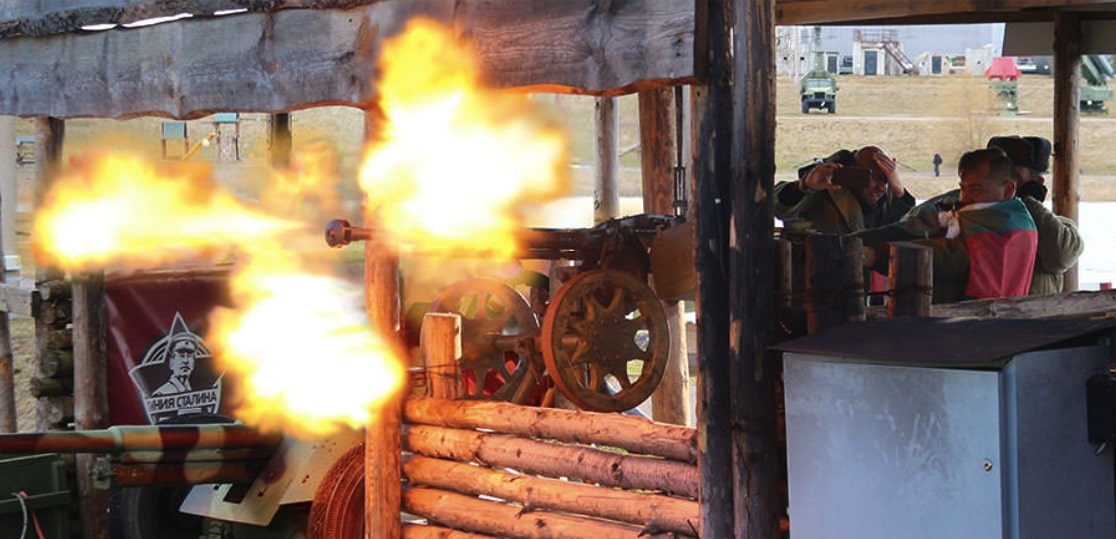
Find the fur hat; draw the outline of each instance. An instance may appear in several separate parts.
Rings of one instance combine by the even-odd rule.
[[[1026,137],[1012,136],[991,137],[987,144],[987,148],[998,148],[1004,151],[1015,166],[1025,167],[1045,173],[1049,168],[1052,146],[1049,140],[1042,137],[1030,136]]]
[[[1014,166],[1031,168],[1033,161],[1033,148],[1029,142],[1018,136],[1001,136],[997,137],[993,137],[988,141],[987,148],[997,148],[1003,151],[1012,162]]]
[[[1052,143],[1047,139],[1042,137],[1032,136],[1022,137],[1031,144],[1033,152],[1032,155],[1032,164],[1030,168],[1037,171],[1044,172],[1049,171],[1050,159],[1052,152]]]

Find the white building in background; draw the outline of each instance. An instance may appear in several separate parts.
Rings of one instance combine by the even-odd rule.
[[[913,70],[914,64],[907,56],[904,50],[903,43],[899,40],[897,29],[859,29],[854,32],[854,37],[852,53],[853,59],[853,73],[859,75],[873,76],[878,75],[894,75],[907,74]]]
[[[781,76],[789,76],[796,79],[815,69],[818,51],[815,41],[814,26],[778,26],[776,30],[776,64],[777,74]],[[834,74],[838,73],[840,62],[842,55],[840,51],[823,49],[821,53],[823,69]]]
[[[951,64],[950,58],[969,57],[970,51],[977,50],[979,55],[985,54],[984,48],[990,49],[988,57],[981,56],[973,58],[980,67],[981,75],[992,57],[1000,55],[1004,31],[1004,24],[975,24],[971,25],[923,25],[905,26],[821,27],[820,46],[814,46],[814,26],[781,26],[776,29],[778,74],[797,78],[814,68],[814,50],[824,50],[827,70],[835,63],[839,73],[841,65],[851,64],[855,74],[897,74],[912,72],[928,75],[949,73],[951,68],[961,69]],[[890,53],[888,47],[903,52],[902,56]],[[966,60],[966,65],[972,70],[975,62]]]
[[[937,76],[950,74],[953,64],[951,60],[952,55],[948,55],[941,53],[927,51],[920,54],[915,58],[914,62],[918,75],[925,76]]]
[[[798,79],[809,67],[804,63],[805,58],[801,40],[803,26],[777,26],[776,31],[776,67],[778,76],[788,76]]]
[[[997,56],[994,46],[989,44],[982,47],[974,48],[969,48],[965,50],[965,67],[968,73],[975,76],[983,76],[985,71],[990,67],[993,58]]]

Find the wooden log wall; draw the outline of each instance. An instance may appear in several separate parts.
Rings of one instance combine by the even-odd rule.
[[[403,449],[411,454],[403,464],[404,487],[402,510],[427,519],[434,531],[417,524],[404,525],[403,537],[444,536],[442,530],[468,534],[462,537],[696,537],[699,533],[697,446],[696,429],[656,423],[632,416],[529,407],[497,402],[415,398],[404,402]]]

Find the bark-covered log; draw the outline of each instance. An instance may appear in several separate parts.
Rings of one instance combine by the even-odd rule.
[[[507,538],[535,538],[598,539],[608,537],[637,537],[641,530],[637,527],[586,518],[527,510],[519,506],[480,499],[456,493],[423,487],[406,488],[403,493],[403,510],[453,528],[484,533]]]
[[[129,118],[144,115],[191,119],[223,111],[277,113],[324,105],[346,105],[368,108],[376,100],[379,57],[384,41],[398,34],[410,20],[419,16],[439,21],[474,48],[482,82],[491,87],[615,95],[693,80],[693,5],[673,0],[612,0],[607,10],[588,9],[580,3],[533,0],[387,0],[345,10],[288,9],[272,13],[246,13],[138,27],[5,40],[0,50],[0,114],[22,116]]]
[[[404,524],[402,531],[402,539],[496,539],[496,537],[491,535],[468,532],[450,529],[434,525],[408,524]]]
[[[844,22],[864,25],[943,24],[971,24],[980,22],[1029,21],[1048,21],[1071,5],[1084,6],[1098,4],[1098,0],[1063,0],[1053,3],[1049,0],[999,0],[992,2],[965,0],[940,0],[932,2],[918,2],[887,0],[846,0],[839,2],[828,0],[776,0],[775,20],[781,25],[806,25]]]
[[[1083,291],[1034,296],[972,300],[954,303],[931,305],[930,316],[937,317],[1019,318],[1024,319],[1058,317],[1087,317],[1093,315],[1103,315],[1116,311],[1116,290],[1104,290],[1100,291]]]
[[[911,316],[928,316],[930,311],[933,286],[933,251],[929,246],[916,244],[912,242],[895,242],[890,245],[888,282],[891,292],[887,305],[888,317]]]
[[[420,345],[431,396],[440,399],[459,399],[463,392],[460,371],[458,365],[462,353],[461,338],[461,316],[453,313],[429,313],[424,316],[421,331]]]
[[[73,373],[74,362],[73,357],[73,352],[69,350],[63,350],[49,349],[43,351],[39,359],[38,374],[46,378],[62,378],[71,376]]]
[[[72,303],[69,299],[58,301],[41,302],[38,315],[44,323],[53,327],[64,327],[73,320]]]
[[[53,279],[44,281],[37,282],[35,290],[38,294],[41,301],[60,301],[64,300],[68,301],[72,296],[72,286],[69,280],[63,279]]]
[[[87,26],[135,23],[149,19],[187,14],[200,17],[211,16],[218,12],[234,10],[245,10],[251,12],[270,12],[290,8],[348,8],[372,3],[383,0],[135,0],[103,0],[61,1],[56,0],[49,2],[7,2],[0,10],[0,38],[17,37],[40,37],[59,33],[76,32]]]
[[[483,429],[535,438],[551,439],[563,442],[606,445],[641,454],[653,455],[696,464],[697,446],[696,429],[655,423],[637,417],[547,408],[522,407],[505,403],[485,401],[451,401],[423,398],[407,400],[404,407],[404,420],[410,423],[425,424],[468,429]]]
[[[30,392],[33,397],[52,397],[57,396],[72,395],[73,391],[73,383],[72,379],[49,378],[34,377],[29,380]]]
[[[47,329],[37,336],[37,341],[36,346],[40,347],[44,350],[70,350],[73,346],[73,337],[71,329]]]
[[[552,477],[568,477],[619,488],[659,491],[696,498],[698,494],[698,476],[696,466],[676,461],[640,456],[627,455],[580,446],[543,442],[514,436],[419,425],[405,427],[403,435],[403,448],[422,455],[465,462],[474,462]]]
[[[72,422],[74,418],[74,404],[72,396],[58,396],[56,397],[41,397],[36,400],[36,412],[37,420],[36,431],[44,431],[64,428],[68,424]]]
[[[586,484],[497,471],[484,467],[418,456],[414,456],[404,462],[403,472],[411,485],[422,485],[472,495],[485,495],[518,503],[531,510],[559,511],[608,519],[654,529],[696,535],[698,527],[698,505],[696,501],[651,494],[596,487]]]

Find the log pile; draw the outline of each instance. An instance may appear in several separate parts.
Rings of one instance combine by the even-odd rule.
[[[407,453],[403,465],[404,486],[402,510],[425,519],[427,524],[407,524],[403,537],[566,537],[573,538],[628,537],[693,537],[699,532],[697,448],[696,429],[660,424],[630,416],[526,407],[498,402],[414,398],[404,404],[403,450]]]
[[[36,349],[36,370],[30,382],[32,395],[37,399],[37,431],[66,430],[74,420],[73,377],[73,344],[71,324],[72,320],[72,303],[71,282],[60,278],[40,281],[37,285],[37,300],[32,303],[32,315],[35,319]]]

